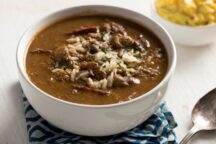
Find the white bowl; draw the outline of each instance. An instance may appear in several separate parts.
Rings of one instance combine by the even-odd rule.
[[[154,0],[151,0],[151,17],[163,26],[170,34],[176,43],[183,45],[190,46],[198,46],[210,44],[216,40],[216,24],[212,25],[200,26],[191,27],[193,26],[187,26],[176,24],[161,17],[157,12],[155,6]]]
[[[62,10],[48,16],[42,19],[28,29],[22,37],[18,46],[17,53],[17,61],[20,83],[27,98],[36,111],[45,119],[56,126],[67,131],[77,134],[91,136],[105,136],[119,133],[135,127],[147,119],[158,107],[163,97],[174,69],[176,62],[176,52],[174,44],[168,33],[158,24],[147,17],[138,13],[125,9],[111,6],[93,5],[86,6],[74,7]],[[25,66],[26,53],[29,45],[33,37],[43,28],[63,18],[76,15],[93,15],[95,14],[107,14],[126,18],[135,22],[149,29],[159,37],[165,46],[168,54],[169,63],[168,66],[168,72],[162,81],[154,88],[152,90],[141,96],[132,100],[121,103],[105,105],[89,105],[73,103],[58,99],[41,90],[32,83],[28,77]]]

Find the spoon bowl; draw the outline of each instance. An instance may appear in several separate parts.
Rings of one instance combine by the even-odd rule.
[[[188,133],[183,139],[180,143],[181,144],[186,144],[190,139],[193,135],[199,131],[204,130],[215,130],[216,128],[216,88],[212,90],[200,99],[196,104],[192,112],[192,120],[194,124],[194,125]]]
[[[216,88],[214,89],[208,93],[198,101],[194,108],[192,112],[192,119],[194,124],[198,127],[204,130],[212,130],[216,129]]]

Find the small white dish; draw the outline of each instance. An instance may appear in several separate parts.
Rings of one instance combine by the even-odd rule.
[[[198,26],[194,27],[190,26],[187,26],[176,24],[161,17],[157,12],[155,6],[155,0],[151,0],[151,17],[163,26],[170,34],[176,43],[179,44],[189,46],[198,46],[205,45],[213,43],[216,39],[216,24],[203,26]]]
[[[104,136],[116,134],[133,128],[141,123],[151,116],[154,111],[158,108],[165,95],[169,81],[174,71],[176,63],[176,49],[173,41],[165,29],[149,18],[141,14],[126,9],[110,6],[94,5],[73,7],[56,12],[40,20],[40,21],[29,28],[22,37],[18,46],[17,53],[17,63],[20,83],[27,98],[36,111],[44,118],[54,125],[67,131],[77,134],[91,136]],[[103,105],[90,105],[73,103],[56,98],[43,91],[34,85],[30,80],[26,72],[25,63],[26,55],[29,44],[34,36],[43,28],[63,18],[76,15],[97,15],[99,14],[106,14],[125,18],[135,22],[145,27],[155,33],[164,45],[168,55],[168,68],[167,73],[163,80],[158,85],[148,92],[137,98],[124,102],[115,104]]]

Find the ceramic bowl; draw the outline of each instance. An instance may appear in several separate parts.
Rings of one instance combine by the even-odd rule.
[[[158,24],[149,18],[141,14],[125,9],[117,7],[100,5],[89,5],[87,6],[83,6],[67,8],[54,13],[40,20],[26,31],[22,37],[18,46],[17,53],[17,63],[20,83],[26,96],[30,103],[41,116],[52,124],[67,131],[77,134],[91,136],[105,136],[120,133],[135,127],[144,121],[159,107],[160,103],[164,96],[170,79],[175,67],[176,61],[176,50],[173,42],[167,31]],[[95,15],[98,14],[106,14],[124,18],[137,23],[150,30],[157,35],[164,45],[167,52],[169,61],[167,74],[161,82],[154,88],[145,94],[137,98],[124,102],[115,104],[103,105],[92,105],[80,104],[69,102],[56,98],[41,90],[31,82],[26,72],[25,61],[28,47],[34,36],[43,28],[63,18],[79,15]]]

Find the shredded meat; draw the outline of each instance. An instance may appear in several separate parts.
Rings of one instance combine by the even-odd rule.
[[[150,68],[141,68],[139,72],[140,74],[145,75],[155,76],[159,75],[159,72],[157,70]]]
[[[116,86],[127,86],[131,84],[140,84],[140,80],[136,78],[132,77],[125,76],[125,77],[122,76],[118,74],[117,73],[114,77],[113,85]]]
[[[126,77],[127,82],[130,84],[140,84],[140,80],[138,78],[132,77]]]
[[[92,62],[84,61],[82,63],[81,61],[79,65],[81,69],[89,69],[94,70],[95,69],[99,69],[99,67],[97,63],[96,62]]]
[[[121,39],[121,43],[125,46],[132,46],[134,43],[135,42],[134,39],[129,36],[125,36],[121,35],[120,37]]]
[[[107,32],[111,31],[111,27],[110,23],[104,23],[102,27],[102,31],[103,30]]]
[[[68,73],[67,72],[62,70],[57,70],[59,71],[55,72],[55,79],[61,81],[67,80],[66,81],[70,79],[70,77]]]
[[[134,39],[129,36],[124,35],[120,34],[116,34],[118,35],[114,35],[110,40],[110,44],[111,42],[113,46],[113,48],[117,49],[121,49],[127,47],[134,47],[134,43],[135,43]]]
[[[68,33],[65,34],[70,36],[71,35],[77,35],[91,33],[96,33],[98,29],[98,27],[96,26],[83,26],[79,28],[72,31]]]
[[[113,85],[118,87],[121,86],[128,86],[129,85],[126,78],[121,76],[121,75],[116,74],[114,77]]]
[[[106,73],[103,71],[99,69],[94,69],[93,72],[96,79],[102,79],[106,77]]]
[[[54,57],[56,62],[60,62],[67,61],[68,60],[69,52],[67,48],[63,47],[61,47],[57,48],[54,52]]]
[[[110,43],[112,43],[114,49],[119,49],[123,48],[123,46],[121,42],[120,43],[120,39],[119,35],[117,35],[113,36],[110,40]]]
[[[94,54],[100,51],[100,49],[98,45],[94,44],[93,43],[90,47],[89,45],[89,50],[91,54]]]
[[[79,66],[81,67],[79,68],[86,70],[84,69],[91,70],[93,74],[92,74],[96,79],[100,79],[105,78],[106,74],[104,71],[100,70],[100,68],[96,62],[92,62],[85,61],[81,62],[80,62]]]
[[[94,92],[102,95],[109,95],[110,93],[110,91],[106,90],[99,89],[85,86],[82,85],[72,84],[72,87],[76,89],[88,91]]]
[[[101,33],[88,33],[88,36],[96,39],[101,39],[102,35],[101,37]]]
[[[135,39],[135,43],[136,47],[135,47],[137,50],[144,51],[146,47],[147,49],[148,45],[148,41],[144,38],[142,37],[139,37],[136,41]]]
[[[102,27],[102,30],[108,32],[112,31],[112,32],[116,33],[125,34],[126,33],[125,28],[121,25],[115,22],[110,22],[112,21],[105,23],[104,23]]]
[[[39,48],[36,49],[31,51],[31,53],[45,54],[52,54],[54,52],[51,50],[46,50]]]
[[[113,32],[124,34],[126,32],[124,27],[121,25],[117,23],[113,22],[109,23],[111,24],[112,31],[115,31]]]

